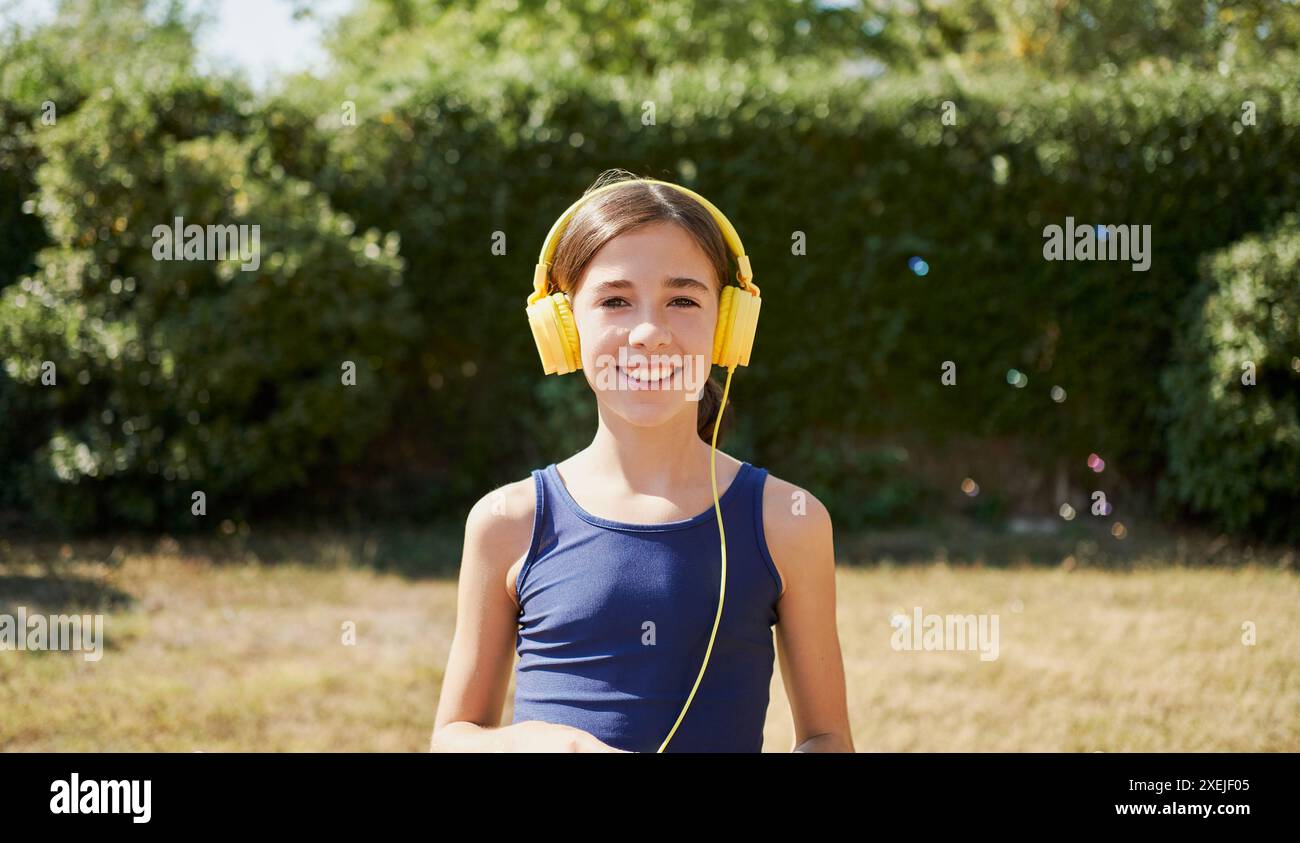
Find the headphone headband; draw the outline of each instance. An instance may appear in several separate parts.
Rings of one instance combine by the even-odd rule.
[[[674,183],[646,178],[620,180],[590,191],[571,204],[552,226],[543,245],[534,274],[534,289],[528,300],[529,306],[548,295],[549,271],[559,240],[572,218],[586,201],[606,191],[632,183],[659,184],[675,189],[698,202],[707,209],[719,226],[729,247],[737,259],[739,267],[736,276],[740,287],[755,296],[760,294],[759,288],[752,282],[752,269],[737,231],[724,214],[711,202],[694,191]]]

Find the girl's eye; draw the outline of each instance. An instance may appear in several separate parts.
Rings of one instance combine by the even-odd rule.
[[[623,297],[612,297],[599,303],[599,307],[605,309],[620,309],[628,304]],[[685,297],[679,297],[672,300],[671,305],[681,307],[697,307],[701,306],[693,300]]]

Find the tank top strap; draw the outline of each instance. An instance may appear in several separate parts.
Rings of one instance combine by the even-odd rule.
[[[545,535],[554,537],[557,533],[572,529],[584,529],[584,521],[575,510],[573,502],[554,463],[532,471],[537,486],[538,502],[544,511],[544,516],[534,524],[544,537],[539,543],[538,552],[545,551]]]
[[[738,479],[745,484],[741,495],[747,502],[757,498],[761,506],[761,498],[767,474],[767,469],[746,462],[747,468]]]
[[[777,600],[784,594],[785,583],[772,557],[767,543],[763,518],[766,481],[769,475],[767,468],[755,467],[749,473],[752,486],[752,494],[748,497],[752,502],[749,519],[751,520],[758,553],[776,585]]]
[[[728,486],[720,488],[721,506],[728,523],[735,517],[748,516],[755,495],[760,495],[765,469],[758,468],[747,461],[742,461],[737,473]],[[707,523],[715,524],[714,508],[710,494]]]

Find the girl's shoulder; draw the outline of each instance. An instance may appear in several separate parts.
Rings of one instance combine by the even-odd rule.
[[[536,503],[536,482],[531,472],[528,476],[498,487],[484,494],[471,508],[470,519],[484,522],[485,526],[493,524],[500,525],[519,524],[525,522],[531,527]]]
[[[791,582],[799,577],[801,565],[808,564],[806,560],[822,561],[833,558],[832,524],[829,512],[823,503],[810,491],[768,472],[763,491],[763,528],[765,543],[784,585],[781,596],[788,592]]]
[[[779,528],[786,525],[793,528],[810,520],[815,522],[824,518],[829,523],[829,512],[819,499],[809,491],[791,482],[776,476],[769,471],[765,480],[763,501],[765,527],[769,526],[769,515],[772,516],[770,524]]]
[[[467,552],[472,548],[479,557],[493,562],[508,564],[527,551],[531,541],[536,507],[536,494],[535,481],[531,474],[527,477],[504,485],[487,492],[472,506],[466,521],[465,540]]]

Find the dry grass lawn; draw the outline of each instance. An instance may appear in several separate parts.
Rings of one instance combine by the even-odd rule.
[[[0,544],[0,612],[105,612],[106,650],[97,664],[70,653],[0,652],[0,751],[423,751],[427,746],[454,620],[456,536],[411,538],[403,558],[443,560],[418,574],[387,564],[375,540],[288,537],[260,549],[178,545],[171,540],[62,546]],[[858,751],[1300,751],[1300,581],[1289,563],[1189,567],[1141,557],[1120,569],[1020,564],[993,567],[946,563],[853,565],[851,548],[838,571],[838,615],[854,740]],[[976,652],[909,652],[892,649],[890,617],[919,605],[926,612],[999,615],[1000,657],[984,662]],[[788,751],[794,736],[778,667],[766,731],[766,751]],[[342,624],[356,623],[356,646],[341,644]],[[1257,644],[1242,644],[1242,624],[1255,623]]]

